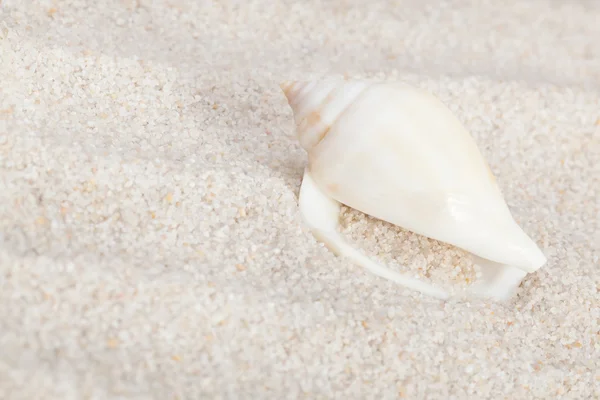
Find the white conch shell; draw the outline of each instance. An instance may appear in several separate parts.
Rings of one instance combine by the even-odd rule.
[[[483,271],[483,278],[472,288],[478,295],[500,299],[509,298],[525,275],[539,269],[547,261],[542,252],[513,219],[493,175],[471,136],[447,107],[432,94],[402,83],[366,81],[329,78],[310,82],[287,82],[280,84],[294,115],[300,144],[308,152],[308,163],[303,180],[299,202],[303,217],[316,236],[338,255],[343,255],[381,276],[435,297],[448,298],[447,292],[426,283],[395,272],[370,260],[349,245],[337,232],[340,203],[424,236],[467,250],[475,256]]]

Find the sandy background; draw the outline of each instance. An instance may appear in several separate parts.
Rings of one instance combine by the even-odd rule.
[[[341,1],[319,2],[148,0],[0,0],[0,399],[345,399],[600,399],[600,272],[600,4],[596,1]],[[482,301],[442,303],[401,289],[339,259],[319,244],[303,226],[296,200],[306,156],[294,137],[293,116],[277,83],[285,79],[307,79],[328,72],[405,81],[434,92],[456,112],[482,148],[516,218],[549,257],[548,265],[525,280],[514,300],[504,306]],[[406,235],[355,214],[348,217],[346,229],[362,248],[386,259],[421,250],[424,241],[412,238],[414,246],[406,246]],[[433,260],[446,259],[447,247],[433,246]]]

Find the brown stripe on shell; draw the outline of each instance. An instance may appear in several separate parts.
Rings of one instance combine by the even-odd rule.
[[[318,145],[324,138],[330,130],[331,126],[326,124],[322,120],[321,115],[319,111],[315,110],[310,113],[305,117],[302,120],[299,125],[299,131],[301,132],[307,130],[315,131],[317,134],[317,141],[313,146]]]

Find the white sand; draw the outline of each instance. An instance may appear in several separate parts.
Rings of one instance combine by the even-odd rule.
[[[600,398],[600,225],[600,3],[596,1],[374,1],[289,1],[287,5],[266,1],[120,0],[0,0],[0,399],[299,399],[587,399]],[[482,301],[443,303],[397,287],[335,257],[306,231],[298,212],[297,195],[306,158],[294,135],[292,114],[278,85],[281,80],[309,78],[327,72],[402,80],[432,91],[451,107],[471,131],[495,174],[515,217],[549,257],[548,265],[525,280],[513,302],[503,305]],[[430,261],[460,259],[455,250],[414,238],[407,247],[405,234],[355,214],[346,229],[362,248],[385,259],[423,261],[426,250]],[[430,266],[432,281],[447,276]]]

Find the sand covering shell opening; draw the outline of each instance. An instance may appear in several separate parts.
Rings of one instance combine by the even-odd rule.
[[[416,276],[425,281],[450,289],[466,288],[475,282],[480,276],[479,268],[474,262],[470,253],[454,246],[412,232],[390,223],[375,218],[354,209],[342,205],[340,215],[340,226],[339,230],[353,246],[364,254],[400,273],[406,273]]]

